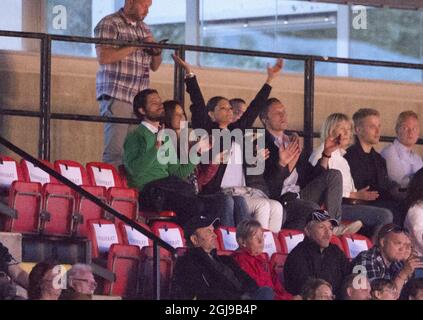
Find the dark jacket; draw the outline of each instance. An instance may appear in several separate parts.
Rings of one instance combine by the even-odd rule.
[[[215,249],[212,252],[213,259],[201,248],[190,248],[185,255],[177,259],[172,282],[172,298],[177,299],[219,300],[241,299],[242,296],[247,293],[252,293],[258,289],[256,282],[245,272],[242,270],[231,256],[218,256]],[[231,275],[226,274],[228,273],[221,270],[226,269],[225,266]]]
[[[210,133],[211,133],[213,129],[219,129],[218,124],[212,121],[208,114],[207,107],[200,88],[197,81],[196,77],[186,79],[186,89],[190,97],[192,104],[190,108],[192,116],[191,120],[193,129],[200,128],[205,130]],[[269,84],[264,84],[245,112],[239,120],[229,125],[227,130],[239,129],[243,131],[251,127],[261,111],[264,107],[269,96],[272,88]],[[226,168],[226,164],[221,164],[213,178],[203,188],[203,193],[214,193],[220,191],[220,187]]]
[[[270,198],[275,199],[279,199],[281,195],[283,184],[286,178],[288,178],[291,173],[288,168],[288,166],[284,167],[279,165],[279,149],[275,142],[275,138],[270,132],[266,130],[265,137],[265,144],[270,153],[269,157],[266,161],[265,167],[264,178],[266,180],[269,190]],[[300,157],[295,168],[297,169],[298,177],[297,184],[302,188],[319,175],[326,170],[318,163],[314,166],[312,166],[304,152],[303,152]]]
[[[387,171],[386,160],[377,152],[372,148],[370,152],[370,156],[371,162],[370,166],[366,166],[369,153],[367,155],[362,148],[358,140],[355,144],[348,148],[344,158],[347,160],[350,167],[353,180],[356,187],[359,190],[364,188],[370,185],[370,191],[378,191],[380,195],[379,200],[392,200],[393,198],[391,193],[396,186],[396,183],[390,180]],[[370,177],[375,175],[376,177],[375,181],[370,183],[374,179],[370,179]]]
[[[0,272],[8,273],[8,268],[10,264],[13,260],[13,258],[9,252],[8,248],[2,245],[4,244],[0,243]]]
[[[306,237],[303,242],[299,243],[291,252],[288,256],[284,268],[285,287],[287,291],[294,295],[300,294],[303,286],[309,278],[318,278],[326,280],[332,285],[334,293],[339,296],[343,280],[350,272],[350,264],[344,253],[335,245],[331,244],[321,252],[318,244],[307,237]]]

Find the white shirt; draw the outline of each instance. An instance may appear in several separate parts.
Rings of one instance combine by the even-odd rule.
[[[394,181],[401,185],[401,187],[406,188],[408,185],[412,177],[419,169],[423,167],[423,162],[421,157],[416,153],[412,150],[409,149],[399,142],[396,138],[393,143],[382,150],[381,155],[385,158],[387,165],[387,169],[389,178]]]
[[[412,243],[413,247],[419,256],[423,256],[423,202],[421,202],[416,204],[409,209],[403,226],[409,230]]]
[[[349,165],[347,161],[344,157],[346,151],[342,149],[337,149],[336,151],[332,152],[331,157],[328,162],[328,169],[335,169],[341,172],[343,181],[343,197],[349,198],[351,192],[356,192],[357,190],[354,184],[354,182],[351,174],[351,170]],[[324,148],[324,145],[322,144],[313,152],[308,161],[314,166],[315,166],[320,159],[321,159]]]
[[[284,181],[282,189],[281,194],[282,195],[288,192],[296,193],[299,194],[300,190],[300,188],[298,184],[297,186],[298,177],[298,173],[295,167],[294,169],[291,173]],[[287,135],[283,134],[283,136],[279,137],[275,137],[275,142],[274,140],[275,145],[279,148],[283,145],[287,147],[289,143],[289,138]]]
[[[142,121],[141,124],[143,125],[150,131],[154,134],[157,134],[159,130],[158,129],[158,128],[149,123],[145,121]]]
[[[224,175],[222,179],[221,186],[222,189],[226,188],[235,187],[245,187],[245,179],[243,169],[243,157],[242,150],[239,144],[235,142],[232,142],[228,161]]]

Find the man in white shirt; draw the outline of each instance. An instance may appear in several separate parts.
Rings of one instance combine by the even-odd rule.
[[[405,111],[400,113],[397,120],[395,129],[397,134],[397,138],[393,143],[382,150],[381,154],[386,161],[389,178],[399,184],[402,188],[406,189],[411,178],[419,169],[423,167],[423,162],[421,156],[416,153],[413,149],[415,146],[419,137],[420,132],[420,128],[418,116],[414,111]]]

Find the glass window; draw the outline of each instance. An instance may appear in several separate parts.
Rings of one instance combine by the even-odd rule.
[[[0,2],[0,30],[15,31],[22,31],[22,1],[16,0],[4,0]],[[22,38],[4,37],[0,37],[0,50],[22,50]]]

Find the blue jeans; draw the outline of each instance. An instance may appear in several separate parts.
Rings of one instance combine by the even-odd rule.
[[[221,193],[215,193],[217,194],[200,195],[200,198],[203,202],[205,208],[219,218],[221,225],[225,226],[234,227],[241,221],[248,217],[248,209],[243,198],[244,197],[232,196]]]

